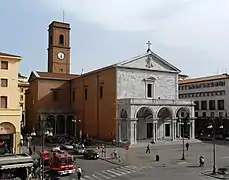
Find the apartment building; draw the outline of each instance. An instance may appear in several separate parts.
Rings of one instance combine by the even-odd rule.
[[[25,92],[29,87],[29,82],[27,81],[27,77],[22,75],[19,72],[18,77],[18,83],[19,99],[19,103],[21,110],[21,119],[20,124],[21,122],[21,128],[23,129],[25,126],[25,121],[26,123],[25,116]]]
[[[197,117],[196,124],[196,126],[206,126],[207,120],[206,122],[207,117],[216,117],[221,118],[224,123],[225,129],[227,125],[228,127],[228,120],[226,120],[228,115],[229,109],[229,99],[227,98],[229,94],[229,74],[224,74],[216,75],[212,76],[196,78],[188,78],[180,79],[179,82],[179,98],[182,99],[189,99],[194,101],[195,105],[195,117]],[[204,123],[200,121],[203,120],[205,119]],[[198,128],[202,128],[204,127],[200,127]]]
[[[20,121],[21,113],[19,105],[19,97],[20,99],[18,88],[18,66],[21,59],[21,57],[16,55],[9,54],[3,53],[0,52],[0,84],[1,82],[0,91],[0,140],[1,144],[0,147],[1,153],[5,153],[2,151],[8,149],[11,153],[19,153],[20,149],[20,139],[21,135],[20,128]]]

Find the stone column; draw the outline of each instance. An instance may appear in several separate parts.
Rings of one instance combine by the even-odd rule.
[[[155,124],[156,123],[152,122],[152,132],[153,130],[152,135],[152,140],[155,141],[154,138],[155,140]]]
[[[173,121],[173,140],[176,140],[177,133],[176,135],[177,132],[176,129],[176,121]]]
[[[191,127],[192,132],[191,135],[193,135],[189,138],[194,139],[195,139],[195,120],[192,120]]]
[[[158,132],[157,134],[158,126],[158,122],[155,122],[154,125],[154,139],[155,137],[154,141],[156,142],[158,138]]]
[[[137,141],[137,120],[135,119],[131,119],[130,124],[130,144],[136,143]]]
[[[172,119],[170,123],[171,129],[170,127],[171,131],[171,139],[173,142],[174,138],[174,125]]]
[[[120,142],[120,138],[121,140],[120,136],[121,138],[121,125],[120,127],[121,123],[121,119],[116,119],[116,141],[119,142]],[[127,130],[128,132],[128,128],[127,126]]]

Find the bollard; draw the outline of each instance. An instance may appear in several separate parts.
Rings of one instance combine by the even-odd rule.
[[[156,155],[156,161],[159,161],[159,155]]]

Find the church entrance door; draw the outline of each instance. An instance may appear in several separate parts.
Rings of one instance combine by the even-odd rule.
[[[153,123],[147,123],[147,138],[152,138],[153,136]]]

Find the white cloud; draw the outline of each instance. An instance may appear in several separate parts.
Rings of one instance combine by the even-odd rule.
[[[133,31],[141,33],[148,33],[151,38],[159,41],[167,45],[178,46],[196,47],[201,48],[204,50],[219,47],[223,48],[228,45],[229,35],[229,0],[47,0],[41,0],[46,7],[52,10],[60,11],[64,10],[72,15],[78,20],[98,25],[102,28],[111,31],[131,32]]]

